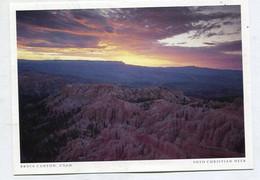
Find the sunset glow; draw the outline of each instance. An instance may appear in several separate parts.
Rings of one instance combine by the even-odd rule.
[[[215,6],[213,7],[142,8],[106,9],[66,10],[17,11],[17,33],[18,59],[35,60],[83,60],[106,61],[121,61],[127,64],[154,67],[189,66],[195,66],[222,69],[242,69],[241,28],[240,6]]]

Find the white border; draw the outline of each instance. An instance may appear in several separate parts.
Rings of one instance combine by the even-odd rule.
[[[36,174],[58,174],[81,173],[120,172],[148,172],[171,171],[186,171],[209,170],[253,169],[252,137],[251,114],[251,98],[250,94],[251,90],[250,81],[249,43],[249,38],[248,29],[249,25],[248,16],[248,2],[241,0],[224,0],[220,1],[212,0],[210,2],[207,0],[164,0],[162,3],[155,0],[143,0],[139,1],[135,0],[129,1],[114,2],[108,1],[100,2],[67,2],[25,3],[27,2],[10,4],[10,27],[11,55],[12,101],[13,136],[13,171],[15,175]],[[63,9],[84,9],[107,8],[146,7],[188,6],[213,6],[216,5],[241,5],[242,37],[243,63],[244,99],[245,126],[246,152],[246,158],[230,158],[216,159],[212,158],[208,159],[187,159],[165,160],[153,160],[131,161],[112,161],[80,162],[58,163],[20,163],[20,150],[19,131],[18,96],[17,59],[16,25],[16,10],[40,10]],[[233,163],[206,163],[213,160],[218,161],[225,160],[225,161],[229,160]],[[41,167],[44,165],[57,166],[55,167]],[[238,160],[246,161],[238,163],[234,161]],[[195,162],[205,162],[203,163],[193,163]]]

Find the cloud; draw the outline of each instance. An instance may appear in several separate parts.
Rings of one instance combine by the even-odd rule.
[[[230,61],[227,59],[239,55],[235,52],[241,51],[240,10],[240,6],[214,6],[210,7],[185,7],[143,8],[102,9],[70,10],[52,10],[30,11],[17,11],[17,34],[18,46],[27,47],[27,51],[30,49],[39,51],[39,48],[75,48],[75,54],[80,55],[85,48],[93,48],[100,58],[106,59],[105,54],[110,58],[115,58],[120,56],[119,51],[123,54],[130,54],[134,57],[141,57],[163,59],[163,58],[170,62],[176,61],[199,62],[196,59],[204,63],[214,61],[221,58]],[[64,50],[61,54],[66,55]],[[219,62],[224,62],[224,60],[219,60]]]
[[[240,40],[236,41],[235,41],[223,43],[218,44],[216,48],[219,50],[224,51],[241,51],[242,49],[242,41]]]
[[[177,7],[173,8],[137,8],[115,9],[103,9],[97,10],[93,9],[87,10],[77,10],[37,11],[21,11],[17,12],[18,30],[18,36],[26,36],[26,32],[29,35],[31,30],[38,28],[47,31],[62,31],[69,34],[77,33],[82,35],[105,36],[110,40],[109,36],[118,33],[119,39],[136,38],[143,40],[156,41],[160,39],[168,38],[174,36],[187,33],[191,31],[196,31],[192,38],[198,38],[204,33],[208,32],[208,36],[218,35],[215,33],[210,31],[221,27],[221,22],[225,20],[231,20],[239,18],[240,13],[217,12],[209,14],[205,14],[201,13],[204,8],[200,8],[200,11],[187,7]],[[24,33],[20,33],[20,31],[24,31],[20,25],[21,24],[25,24],[32,27]],[[41,36],[41,31],[38,31],[39,36]],[[219,7],[215,7],[215,9],[222,9]],[[229,25],[229,21],[224,23]],[[37,35],[35,31],[33,35]],[[213,23],[212,21],[217,21]]]
[[[24,26],[20,26],[20,31],[18,31],[18,43],[25,46],[36,47],[97,47],[98,41],[99,43],[99,38],[95,36],[78,35],[76,34],[68,33],[60,31],[44,30],[40,32],[39,31],[32,28]]]
[[[216,43],[203,42],[204,45],[209,46],[214,46],[215,44]]]

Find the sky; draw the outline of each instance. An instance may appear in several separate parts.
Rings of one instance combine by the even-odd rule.
[[[61,10],[17,11],[17,33],[18,59],[35,60],[83,60],[106,61],[121,61],[127,64],[154,67],[168,67],[191,66],[205,67],[219,69],[225,69],[242,70],[241,21],[240,6],[201,6],[199,7],[173,7],[147,8],[93,9]]]

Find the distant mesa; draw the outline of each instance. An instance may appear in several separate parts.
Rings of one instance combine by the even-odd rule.
[[[120,61],[84,61],[80,60],[72,61],[52,60],[46,61],[18,60],[18,68],[19,72],[31,71],[35,72],[59,75],[60,76],[72,82],[91,83],[95,83],[116,84],[125,87],[163,87],[184,92],[184,95],[210,99],[214,98],[233,97],[241,96],[243,94],[242,71],[232,70],[222,70],[206,68],[201,68],[193,66],[179,67],[170,67],[166,68],[158,67],[149,67],[128,65]]]

